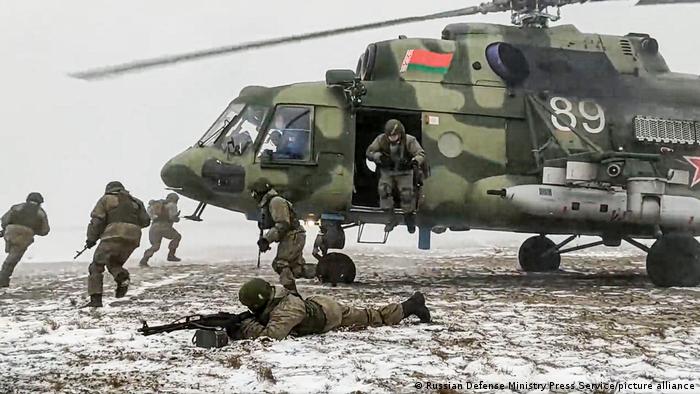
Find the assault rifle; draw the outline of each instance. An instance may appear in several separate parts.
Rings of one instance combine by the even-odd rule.
[[[183,317],[172,323],[158,326],[149,326],[145,320],[143,326],[136,330],[145,336],[182,330],[190,330],[195,329],[211,331],[215,331],[226,330],[230,337],[236,329],[238,329],[243,321],[249,318],[253,318],[253,314],[247,311],[238,314],[222,312],[208,315],[192,315]]]

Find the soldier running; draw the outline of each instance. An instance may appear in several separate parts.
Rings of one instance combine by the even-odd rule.
[[[141,235],[141,229],[147,227],[150,223],[150,219],[141,201],[131,195],[125,189],[121,182],[114,181],[107,184],[104,195],[100,199],[91,213],[91,219],[87,232],[86,248],[91,248],[97,244],[98,238],[100,242],[93,256],[93,260],[89,267],[88,290],[90,301],[85,307],[102,307],[103,279],[103,273],[106,266],[116,282],[117,286],[114,297],[120,298],[126,295],[128,288],[130,275],[123,265],[140,243]]]
[[[3,215],[0,221],[2,228],[0,232],[0,236],[4,237],[5,243],[5,252],[8,254],[4,262],[0,271],[0,287],[9,287],[10,278],[16,266],[20,261],[27,249],[34,241],[34,235],[44,236],[48,234],[50,230],[47,216],[41,205],[44,201],[43,196],[37,192],[32,192],[27,197],[25,203],[17,204],[11,207],[9,211]]]
[[[176,193],[169,193],[165,200],[153,200],[149,202],[148,213],[152,220],[152,223],[149,230],[149,240],[151,244],[150,248],[146,250],[139,264],[142,267],[149,267],[148,261],[160,248],[163,237],[170,240],[168,247],[169,252],[167,257],[167,261],[177,262],[182,260],[175,255],[175,254],[181,240],[181,235],[174,227],[174,223],[179,222],[179,211],[177,205],[179,198]]]
[[[415,233],[416,189],[414,183],[414,172],[419,171],[425,160],[425,152],[415,137],[406,134],[405,128],[401,122],[395,119],[391,119],[385,123],[384,134],[379,135],[366,150],[366,157],[377,164],[380,171],[380,176],[378,184],[378,192],[380,199],[380,208],[394,212],[394,192],[397,191],[400,197],[401,207],[405,214],[405,220],[407,228],[410,233]],[[387,231],[393,229],[394,224],[387,224]]]
[[[239,291],[239,299],[253,314],[256,318],[244,320],[239,330],[235,330],[236,339],[247,339],[265,336],[280,340],[290,335],[299,336],[324,333],[338,328],[395,325],[408,316],[416,315],[423,324],[431,321],[430,313],[425,304],[425,299],[422,293],[418,292],[404,302],[388,304],[378,309],[370,308],[358,308],[342,305],[330,297],[318,295],[308,297],[304,299],[296,293],[289,292],[285,289],[275,287],[263,279],[255,278],[245,283]]]
[[[272,267],[279,275],[280,283],[289,290],[295,292],[296,290],[295,278],[306,278],[310,279],[315,277],[315,265],[305,263],[303,256],[303,249],[305,244],[306,232],[297,219],[291,203],[277,193],[267,181],[263,179],[255,182],[251,189],[252,197],[258,202],[260,209],[259,229],[268,231],[257,241],[260,252],[265,252],[271,249],[269,244],[279,242],[276,256],[272,263]]]

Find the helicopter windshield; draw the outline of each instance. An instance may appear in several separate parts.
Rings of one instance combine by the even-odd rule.
[[[251,104],[246,106],[240,114],[234,118],[232,122],[225,126],[223,131],[220,136],[216,139],[216,144],[228,152],[237,155],[242,155],[253,143],[256,139],[259,133],[262,124],[268,111],[268,107],[260,105],[255,105]]]
[[[235,117],[239,114],[244,107],[244,104],[236,103],[238,104],[231,103],[212,125],[203,136],[199,139],[198,144],[200,146],[204,146],[213,145],[220,135],[221,133],[231,121]]]

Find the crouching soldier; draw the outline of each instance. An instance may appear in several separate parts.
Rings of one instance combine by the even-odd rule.
[[[104,195],[100,199],[91,213],[91,219],[87,232],[86,248],[91,248],[101,241],[93,256],[93,260],[89,267],[88,290],[90,301],[85,307],[102,307],[103,279],[103,273],[106,268],[113,277],[117,285],[115,296],[119,298],[126,295],[129,283],[129,272],[122,267],[135,249],[139,246],[141,237],[141,229],[150,225],[150,219],[142,202],[129,194],[121,183],[117,181],[107,183]]]
[[[395,325],[408,316],[415,315],[424,323],[430,322],[430,313],[425,304],[424,296],[418,292],[404,302],[389,304],[378,309],[370,308],[357,308],[343,305],[329,297],[319,295],[302,298],[298,294],[289,292],[282,288],[272,286],[263,279],[255,278],[245,283],[239,291],[239,299],[253,314],[256,318],[244,320],[239,330],[235,330],[236,339],[247,339],[265,336],[277,339],[285,339],[288,335],[297,336],[324,333],[338,328]]]
[[[251,187],[252,197],[258,202],[260,209],[260,220],[258,224],[261,230],[267,230],[258,241],[258,246],[261,253],[270,250],[270,244],[278,241],[277,253],[272,263],[272,267],[279,275],[280,283],[290,291],[296,291],[295,278],[306,278],[311,279],[315,277],[315,264],[305,264],[303,256],[303,250],[306,238],[306,232],[297,219],[290,202],[278,194],[266,180],[259,180]]]
[[[139,264],[142,267],[148,267],[148,261],[160,248],[163,238],[170,240],[168,247],[169,252],[167,257],[167,261],[177,262],[182,260],[175,255],[175,254],[181,240],[181,235],[174,227],[174,223],[179,222],[179,211],[177,205],[179,198],[176,193],[169,193],[165,200],[153,200],[149,202],[148,213],[152,220],[152,223],[149,230],[149,240],[151,244],[150,248],[146,250]]]
[[[32,192],[26,197],[26,202],[12,206],[8,212],[3,215],[0,221],[2,228],[1,232],[5,242],[5,250],[8,255],[4,262],[0,271],[0,287],[8,287],[10,282],[10,278],[16,266],[19,262],[28,248],[34,241],[34,235],[44,236],[48,234],[50,230],[46,213],[40,206],[44,201],[42,195],[36,192]]]

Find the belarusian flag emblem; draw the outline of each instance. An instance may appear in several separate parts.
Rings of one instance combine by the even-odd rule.
[[[453,57],[453,53],[442,54],[420,49],[413,49],[407,51],[401,66],[400,72],[403,73],[407,71],[419,71],[423,72],[445,74],[449,68]]]

